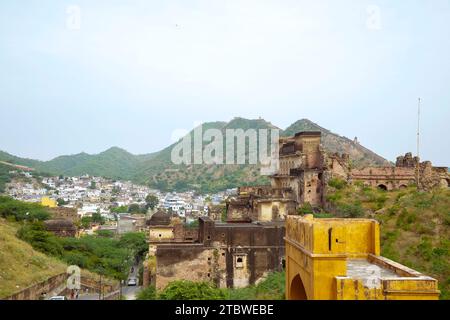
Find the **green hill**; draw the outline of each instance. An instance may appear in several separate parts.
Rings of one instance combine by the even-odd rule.
[[[176,144],[173,144],[158,152],[144,155],[134,155],[122,149],[115,147],[99,154],[93,155],[82,153],[76,155],[62,156],[46,162],[19,158],[0,151],[0,161],[6,161],[35,168],[36,170],[56,175],[66,175],[71,176],[87,174],[119,179],[131,180],[137,183],[146,184],[162,189],[175,190],[195,189],[202,192],[210,192],[222,190],[244,184],[263,184],[268,183],[267,177],[261,176],[258,165],[189,165],[174,165],[171,160],[171,151]],[[282,136],[292,135],[297,132],[307,130],[320,130],[323,134],[323,144],[326,151],[350,153],[350,156],[356,166],[373,165],[385,165],[389,162],[359,144],[331,132],[306,119],[302,119],[294,123],[285,130],[280,132]],[[210,128],[221,130],[224,135],[226,129],[279,129],[263,119],[246,119],[237,117],[228,122],[208,122],[203,124],[203,132]],[[189,134],[193,137],[193,130]]]
[[[5,186],[6,183],[10,182],[11,176],[9,173],[11,170],[12,169],[8,166],[0,163],[0,193],[4,192]]]

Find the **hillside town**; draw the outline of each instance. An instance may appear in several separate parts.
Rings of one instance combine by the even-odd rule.
[[[126,218],[133,215],[146,215],[159,208],[178,216],[182,221],[189,223],[196,220],[201,216],[207,215],[209,205],[216,205],[222,202],[229,196],[235,194],[236,190],[232,189],[214,194],[201,195],[193,191],[181,192],[164,192],[130,182],[86,175],[74,177],[57,176],[53,177],[44,177],[34,176],[31,172],[14,170],[9,173],[15,177],[6,185],[5,194],[17,200],[28,202],[40,203],[49,207],[69,208],[75,210],[79,218],[90,217],[94,214],[100,214],[107,221],[117,221],[121,217]],[[146,200],[149,195],[154,196],[155,202],[150,210]]]

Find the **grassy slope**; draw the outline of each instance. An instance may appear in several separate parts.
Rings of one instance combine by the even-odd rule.
[[[4,219],[0,219],[0,298],[5,297],[32,285],[40,282],[52,276],[56,275],[65,271],[67,266],[58,260],[47,256],[34,250],[29,244],[16,238],[16,234],[18,225],[7,223]]]
[[[340,190],[336,190],[329,198],[336,207],[343,203],[351,203],[362,208],[363,216],[374,218],[381,223],[381,233],[382,255],[438,279],[440,288],[442,292],[441,299],[450,299],[450,190],[446,189],[435,190],[431,192],[419,192],[413,188],[403,190],[388,192],[360,186],[348,186]]]

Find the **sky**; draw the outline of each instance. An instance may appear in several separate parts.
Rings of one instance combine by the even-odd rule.
[[[63,154],[98,153],[116,145],[136,154],[155,152],[173,143],[173,132],[192,129],[196,123],[207,121],[228,121],[235,117],[262,118],[283,129],[297,120],[307,118],[336,133],[351,138],[357,136],[361,144],[390,160],[406,152],[416,152],[417,98],[422,97],[421,126],[421,158],[442,166],[450,165],[449,119],[450,113],[450,0],[325,1],[279,0],[222,0],[162,1],[138,0],[52,1],[48,0],[10,1],[0,0],[0,150],[24,157],[47,160]]]

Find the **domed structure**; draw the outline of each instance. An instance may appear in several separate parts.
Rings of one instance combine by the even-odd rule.
[[[171,218],[170,220],[170,215],[166,213],[163,211],[159,210],[154,214],[152,216],[147,222],[146,224],[150,226],[166,226],[170,224]]]

